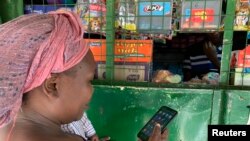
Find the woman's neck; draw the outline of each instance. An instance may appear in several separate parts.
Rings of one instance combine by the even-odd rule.
[[[33,109],[32,108],[28,108],[22,107],[20,111],[19,112],[17,119],[17,123],[26,124],[29,126],[40,127],[42,129],[52,129],[52,130],[57,132],[61,132],[60,123],[52,120],[44,115],[37,112]]]

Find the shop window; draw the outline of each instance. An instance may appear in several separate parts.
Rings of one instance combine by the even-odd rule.
[[[222,50],[224,46],[223,37],[225,40],[224,31],[225,17],[231,15],[226,15],[226,0],[219,1],[215,0],[120,0],[108,1],[104,0],[24,0],[25,6],[24,5],[25,13],[44,13],[62,8],[66,10],[72,10],[79,14],[83,24],[84,34],[84,39],[90,47],[97,63],[97,68],[95,78],[98,83],[104,83],[108,82],[113,84],[121,82],[121,84],[144,85],[180,84],[180,86],[194,84],[209,86],[219,85],[222,59]],[[248,56],[250,51],[248,43],[248,36],[247,31],[249,27],[248,25],[249,7],[248,3],[238,0],[236,2],[233,32],[232,28],[233,40],[230,44],[232,48],[232,55],[229,60],[228,84],[244,86],[246,84],[250,84],[248,76],[249,71]]]

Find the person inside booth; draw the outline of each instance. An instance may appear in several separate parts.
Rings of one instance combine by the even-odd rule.
[[[199,35],[197,32],[195,36],[203,36],[203,39],[188,47],[187,49],[186,56],[183,63],[183,67],[184,81],[189,81],[193,78],[196,78],[201,79],[207,74],[212,72],[213,73],[219,74],[220,70],[221,62],[220,63],[222,51],[222,42],[223,36],[222,32],[215,32],[211,33],[200,33]]]

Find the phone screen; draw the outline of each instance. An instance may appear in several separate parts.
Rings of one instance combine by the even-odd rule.
[[[177,111],[173,109],[166,106],[162,106],[153,116],[140,131],[137,135],[142,141],[147,141],[149,137],[152,133],[155,125],[155,123],[159,123],[161,126],[161,132],[163,133],[168,123],[176,116],[177,112]]]

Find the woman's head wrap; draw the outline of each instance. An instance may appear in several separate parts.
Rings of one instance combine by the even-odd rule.
[[[50,77],[50,73],[57,73],[62,72],[72,67],[82,60],[82,59],[86,54],[89,48],[82,40],[83,34],[80,20],[75,13],[67,11],[58,11],[47,14],[34,14],[22,16],[4,24],[0,25],[0,128],[12,121],[21,106],[23,93],[27,92],[41,85],[46,78]]]

